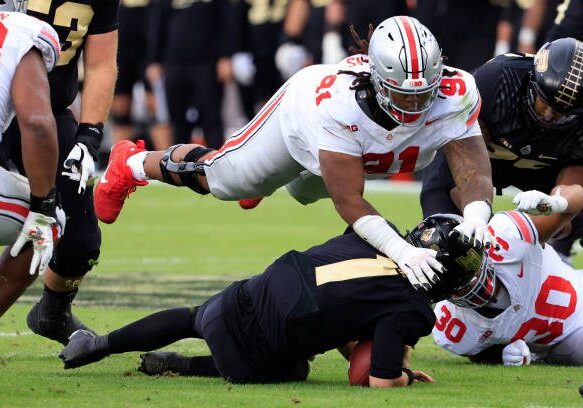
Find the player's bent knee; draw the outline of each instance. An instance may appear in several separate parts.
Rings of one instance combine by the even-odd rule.
[[[197,162],[206,154],[214,150],[200,146],[196,146],[185,155],[182,161],[176,162],[172,159],[172,155],[175,150],[184,145],[180,144],[169,147],[166,149],[159,163],[161,173],[164,182],[175,186],[176,184],[171,174],[177,174],[183,185],[202,195],[210,193],[198,182],[198,175],[205,175],[203,165],[204,164]]]
[[[87,250],[78,253],[80,254],[72,257],[70,253],[64,254],[58,252],[56,250],[49,264],[50,268],[58,275],[65,278],[80,278],[87,274],[98,262],[100,251],[99,249],[87,251]]]

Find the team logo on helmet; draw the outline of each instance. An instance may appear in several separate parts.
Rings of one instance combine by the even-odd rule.
[[[541,50],[541,52],[537,53],[536,57],[534,62],[536,71],[542,73],[546,72],[548,69],[549,50],[547,49],[543,49],[545,50]]]

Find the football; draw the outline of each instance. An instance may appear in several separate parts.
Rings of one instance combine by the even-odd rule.
[[[357,343],[350,356],[348,370],[348,377],[350,385],[357,386],[362,386],[369,387],[369,376],[371,364],[372,340],[365,340]]]

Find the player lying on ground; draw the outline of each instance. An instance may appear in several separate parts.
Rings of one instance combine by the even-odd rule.
[[[446,268],[438,282],[425,294],[415,290],[399,273],[395,264],[351,231],[304,252],[291,251],[279,258],[260,275],[233,284],[198,307],[166,310],[151,315],[103,336],[98,336],[86,331],[74,332],[67,347],[60,353],[66,368],[75,368],[100,360],[108,355],[133,351],[151,351],[185,338],[200,338],[206,341],[213,356],[184,357],[174,353],[150,353],[143,356],[141,370],[148,374],[160,374],[166,371],[173,371],[183,375],[221,377],[237,383],[301,381],[306,379],[309,371],[308,359],[354,340],[373,339],[372,366],[370,377],[370,387],[406,386],[414,381],[433,381],[421,371],[410,371],[405,346],[414,346],[420,338],[430,333],[435,317],[428,302],[449,297],[455,290],[458,296],[471,289],[467,286],[482,262],[482,250],[476,250],[470,244],[449,236],[462,217],[441,215],[426,219],[407,235],[407,239],[420,247],[430,247],[441,250],[438,257]]]
[[[330,196],[340,216],[367,242],[396,262],[414,286],[427,286],[438,277],[432,270],[441,268],[432,250],[413,247],[401,238],[363,197],[365,178],[385,178],[390,174],[420,170],[431,162],[437,149],[443,148],[460,191],[464,222],[457,229],[477,246],[492,242],[485,226],[491,215],[492,186],[490,163],[477,119],[481,104],[473,77],[465,72],[444,66],[439,45],[429,30],[412,17],[397,16],[387,19],[378,26],[368,41],[357,38],[361,53],[348,58],[336,65],[314,65],[300,71],[284,84],[253,120],[232,137],[217,151],[197,145],[176,145],[165,151],[145,152],[142,143],[120,142],[113,146],[108,166],[95,191],[95,209],[100,220],[109,224],[116,220],[128,195],[138,186],[146,185],[148,178],[188,187],[200,194],[211,194],[222,201],[268,196],[284,185],[292,196],[304,205]]]
[[[42,274],[47,268],[53,252],[54,242],[62,231],[57,222],[55,183],[58,154],[57,131],[51,107],[47,74],[56,65],[60,50],[57,33],[46,23],[20,13],[5,11],[15,9],[14,3],[10,0],[0,6],[0,46],[1,50],[0,69],[2,73],[0,91],[0,130],[3,134],[16,114],[20,131],[20,143],[24,166],[28,179],[0,168],[0,245],[7,246],[0,258],[0,317],[7,310],[34,280],[38,273]],[[64,214],[60,221],[64,223]]]
[[[508,365],[528,365],[532,358],[551,364],[572,365],[583,365],[583,274],[563,262],[553,248],[545,243],[558,232],[562,230],[568,233],[570,220],[583,209],[583,188],[579,185],[555,187],[555,195],[549,196],[536,190],[520,193],[514,198],[518,208],[526,210],[529,214],[516,211],[497,213],[490,222],[489,227],[501,248],[497,250],[492,248],[487,252],[492,269],[483,274],[488,277],[477,286],[474,294],[463,301],[443,301],[434,306],[437,317],[433,335],[439,345],[457,354],[467,356],[474,362],[501,363]]]

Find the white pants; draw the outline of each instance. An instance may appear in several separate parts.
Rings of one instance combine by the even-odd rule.
[[[280,111],[278,107],[281,100],[281,94],[277,92],[253,120],[242,129],[228,139],[225,143],[212,157],[205,161],[205,172],[209,188],[212,195],[222,200],[236,200],[246,198],[264,197],[270,195],[279,188],[286,185],[291,195],[302,204],[307,204],[328,196],[321,177],[311,174],[292,158],[286,146],[279,123],[279,117]]]
[[[10,245],[15,241],[18,234],[21,230],[29,211],[29,202],[30,190],[28,180],[24,177],[16,173],[8,171],[0,166],[0,245]]]

